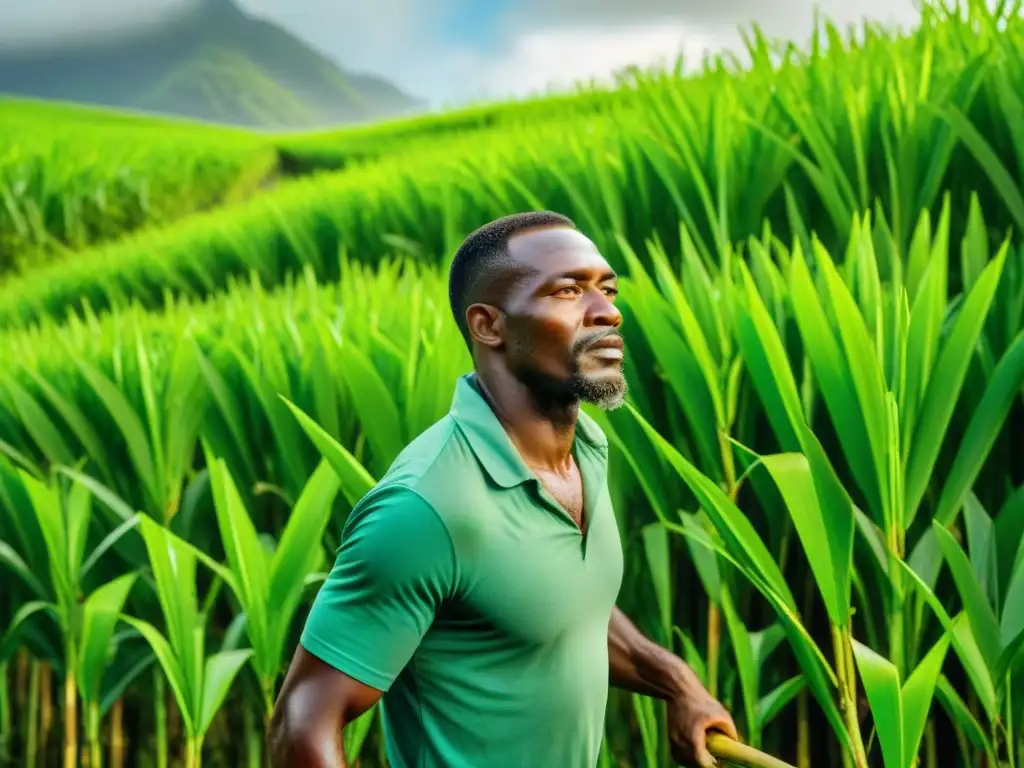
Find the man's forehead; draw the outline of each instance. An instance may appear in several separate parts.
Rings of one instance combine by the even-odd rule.
[[[579,231],[565,227],[545,227],[525,231],[514,235],[508,242],[509,250],[515,261],[530,267],[532,272],[548,275],[584,270],[593,270],[610,273],[612,270],[593,242]]]

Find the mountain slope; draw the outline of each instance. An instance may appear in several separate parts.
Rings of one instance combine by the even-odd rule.
[[[344,72],[338,65],[274,23],[248,16],[229,0],[206,0],[196,11],[143,34],[99,44],[82,44],[30,53],[0,54],[0,92],[137,109],[238,125],[269,128],[315,127],[390,117],[415,111],[423,104],[379,77]]]

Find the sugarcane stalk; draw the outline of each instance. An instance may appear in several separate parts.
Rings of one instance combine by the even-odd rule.
[[[167,711],[165,691],[165,683],[161,669],[157,665],[154,669],[154,705],[156,752],[156,760],[157,768],[167,768],[168,750],[167,721]]]
[[[708,634],[707,689],[711,697],[717,697],[718,673],[721,638],[721,613],[718,604],[709,600],[708,609]]]
[[[202,747],[201,742],[196,737],[189,735],[186,740],[186,768],[201,768]]]
[[[119,697],[114,703],[111,710],[110,725],[110,764],[111,768],[123,768],[124,762],[125,745],[123,727],[123,698]]]
[[[798,699],[798,731],[797,758],[799,768],[811,768],[810,756],[811,752],[809,718],[809,692],[805,687],[800,693]],[[807,578],[804,582],[804,621],[809,622],[812,615],[814,606],[815,584],[813,579]],[[784,541],[788,540],[788,536]]]
[[[49,663],[43,661],[41,670],[40,691],[40,727],[39,760],[40,768],[44,768],[48,765],[47,756],[49,741],[49,737],[53,722],[52,670]]]
[[[9,744],[13,733],[8,682],[9,661],[0,662],[0,760],[6,762],[9,758]]]
[[[77,712],[76,656],[73,644],[69,644],[65,652],[66,666],[64,681],[64,699],[63,703],[64,715],[64,768],[76,768],[78,761]]]
[[[94,701],[89,703],[86,716],[87,720],[87,736],[89,760],[89,764],[90,768],[99,768],[102,764],[102,754],[100,738],[100,721],[101,721],[98,703]]]
[[[261,764],[261,754],[260,741],[256,729],[253,708],[247,700],[243,699],[242,703],[243,725],[245,736],[247,759],[248,768],[258,768]]]
[[[856,768],[869,768],[860,728],[856,699],[856,678],[848,627],[832,626],[835,649],[836,670],[839,687],[840,707],[846,721],[847,733],[853,745],[852,761]],[[843,749],[845,766],[847,763],[847,750]]]
[[[716,759],[725,761],[740,768],[795,768],[794,766],[758,750],[740,743],[729,738],[723,734],[713,733],[707,738],[707,747],[709,751]]]
[[[798,710],[797,761],[798,768],[811,768],[810,757],[809,705],[808,694],[805,688],[798,696],[797,706]]]
[[[36,764],[38,752],[40,697],[40,690],[42,674],[42,663],[34,659],[30,665],[28,689],[28,708],[26,734],[26,761],[29,766]]]

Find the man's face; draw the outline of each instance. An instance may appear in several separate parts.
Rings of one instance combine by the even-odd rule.
[[[527,275],[515,281],[502,303],[504,353],[511,371],[539,394],[555,398],[574,397],[606,409],[616,408],[624,402],[627,386],[623,371],[623,343],[618,331],[623,316],[614,305],[617,292],[617,277],[591,240],[570,228],[552,227],[522,233],[509,240],[509,251],[514,261],[527,269]]]

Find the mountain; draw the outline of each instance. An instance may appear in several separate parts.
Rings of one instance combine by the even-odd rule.
[[[424,108],[424,102],[405,93],[386,80],[369,74],[349,72],[276,24],[247,15],[230,0],[203,0],[193,11],[146,32],[99,43],[64,44],[57,48],[0,54],[0,93],[55,99],[142,110],[235,125],[265,128],[308,128],[394,117]]]

